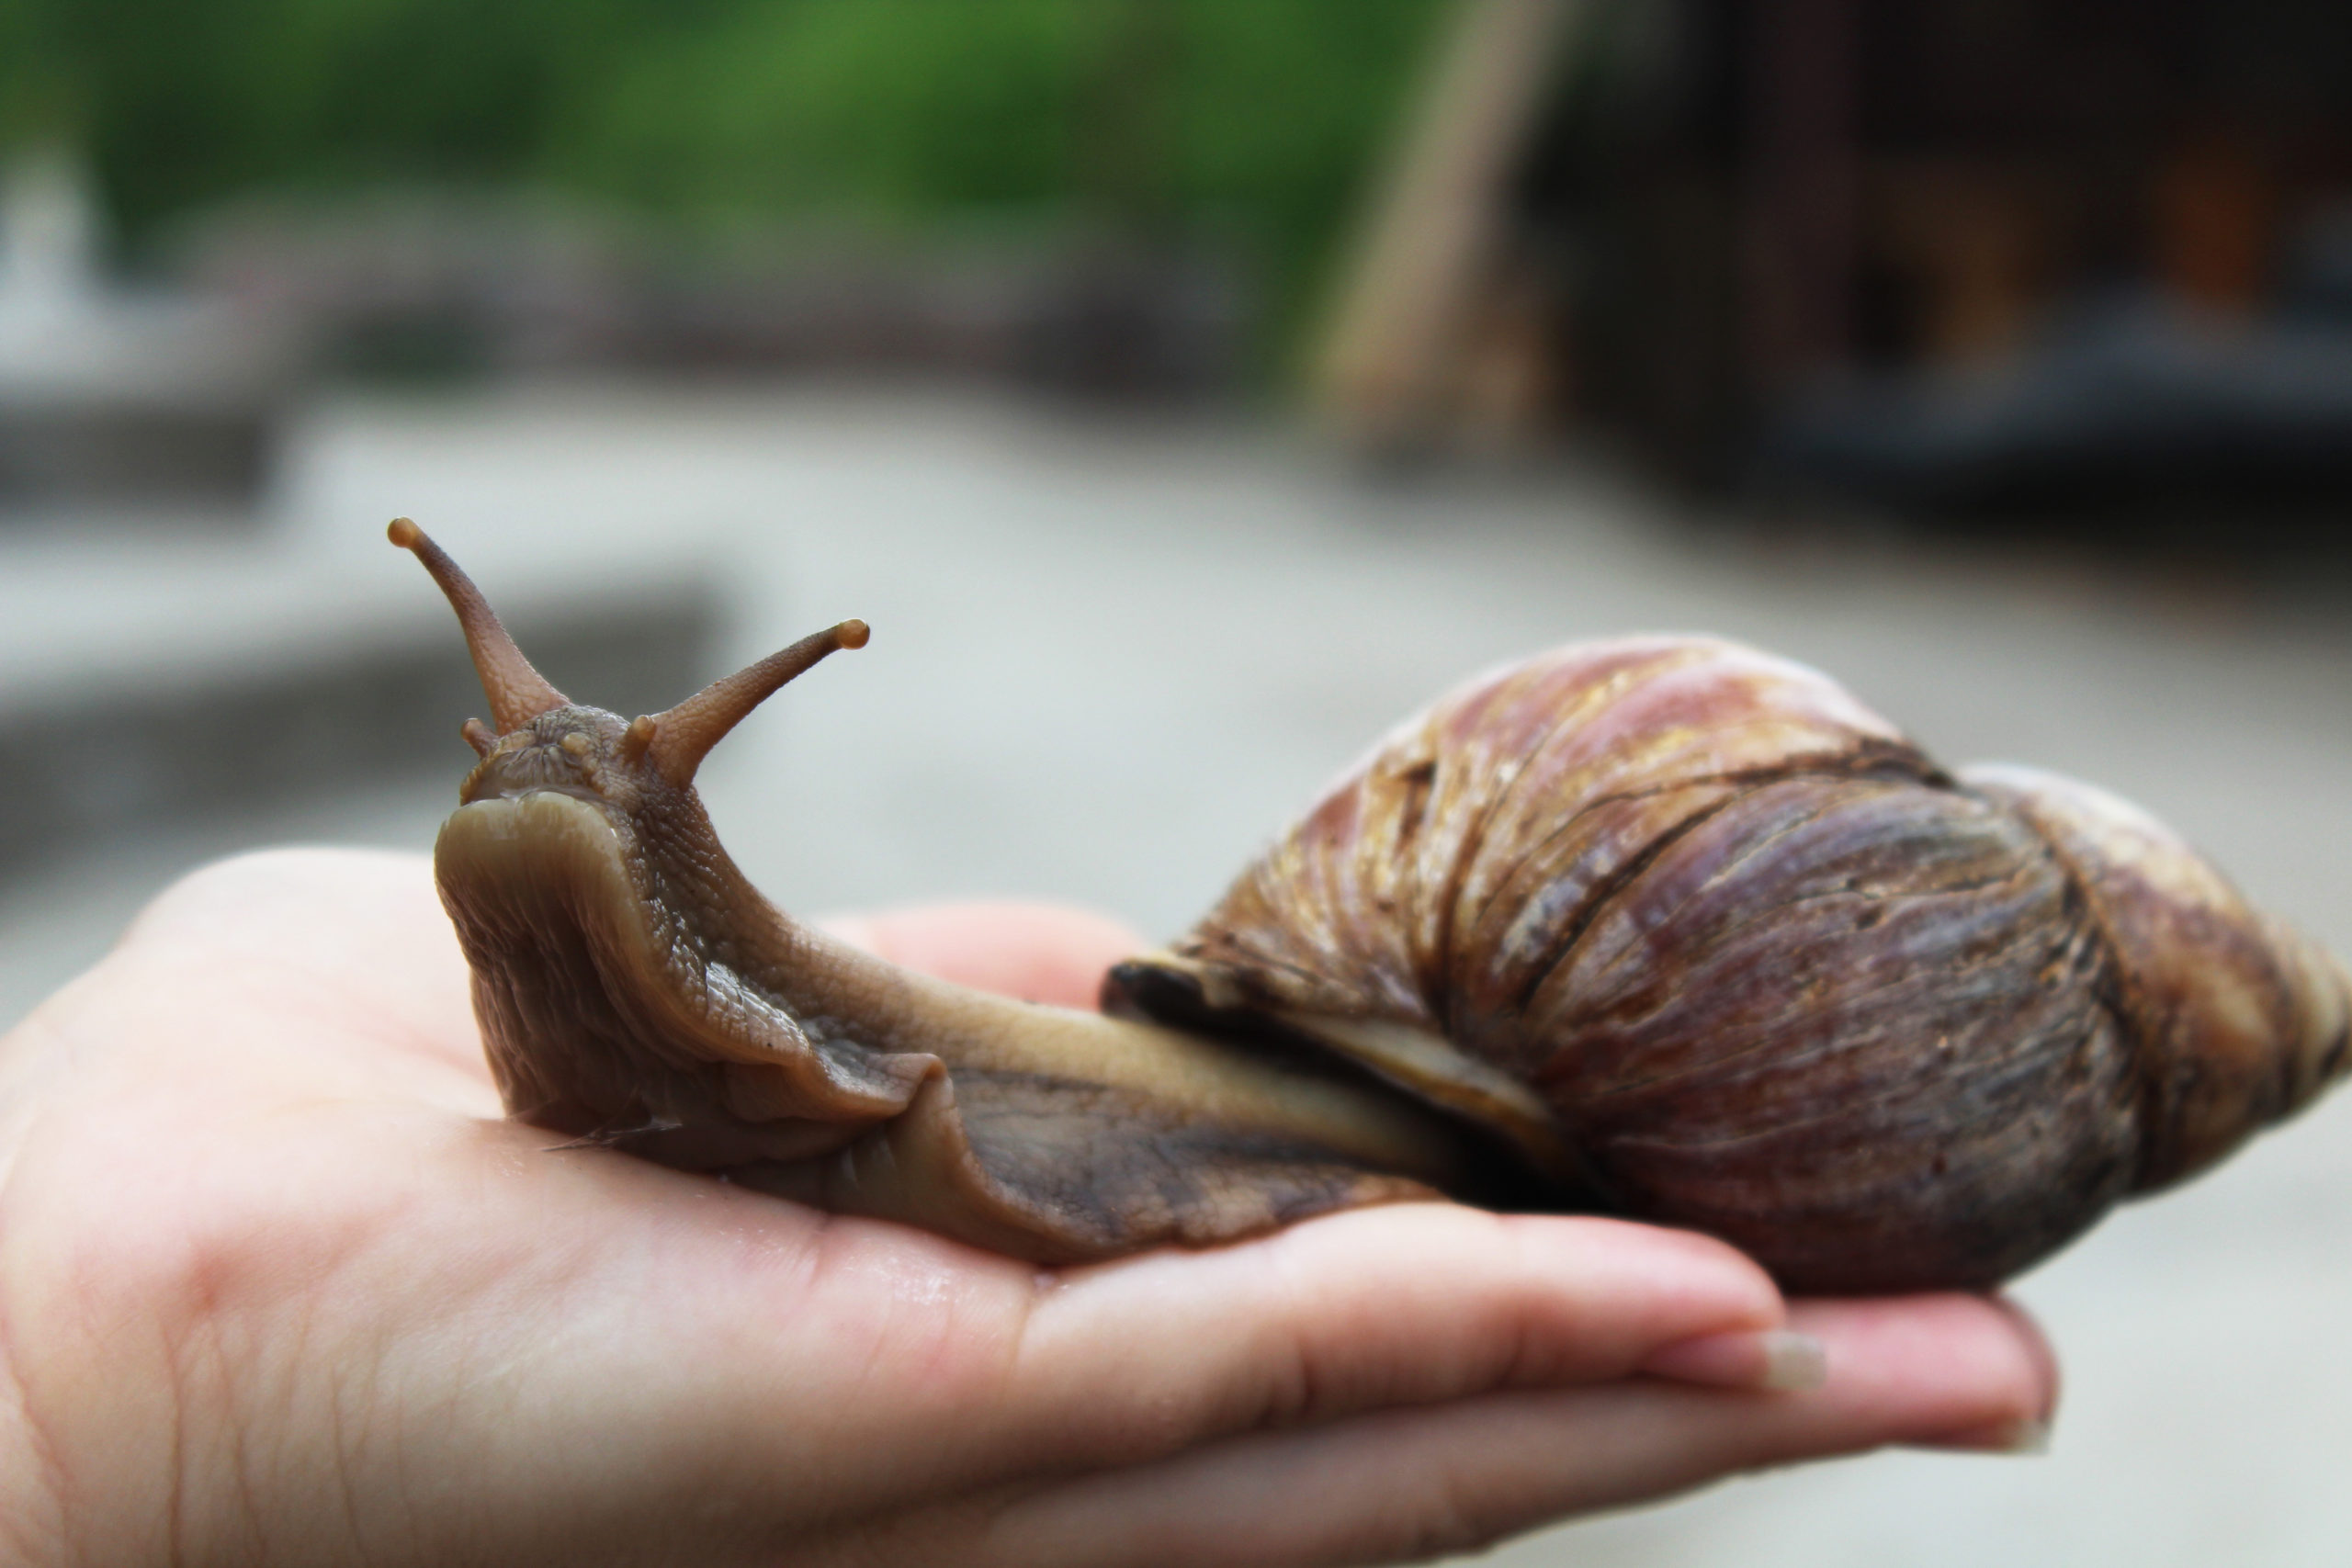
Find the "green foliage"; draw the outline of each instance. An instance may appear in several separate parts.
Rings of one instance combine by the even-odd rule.
[[[695,30],[621,64],[577,139],[556,152],[574,179],[673,210],[818,212],[861,217],[912,218],[955,209],[1049,205],[1069,192],[1075,107],[1088,53],[1080,6],[1059,0],[803,0],[748,7],[721,25]]]
[[[253,188],[334,188],[388,179],[552,184],[692,220],[785,216],[921,227],[987,216],[1046,221],[1082,216],[1217,232],[1254,252],[1282,308],[1296,301],[1332,240],[1393,120],[1442,0],[0,0],[0,138],[67,134],[90,149],[118,216],[135,238],[182,212]]]
[[[1186,211],[1222,221],[1257,247],[1278,326],[1293,330],[1382,157],[1395,138],[1441,5],[1428,0],[1185,0],[1182,88],[1174,106],[1177,190]]]

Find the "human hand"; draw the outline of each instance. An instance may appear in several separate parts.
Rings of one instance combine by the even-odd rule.
[[[1328,1216],[1241,1246],[1047,1271],[888,1224],[834,1217],[602,1149],[548,1150],[549,1134],[503,1120],[467,1003],[464,967],[419,859],[318,850],[257,855],[202,871],[159,898],[110,956],[0,1042],[0,1557],[28,1562],[363,1562],[1339,1563],[1460,1551],[1564,1515],[1660,1496],[1738,1471],[1905,1441],[1997,1448],[2033,1429],[2054,1396],[2040,1338],[2011,1311],[1972,1296],[1785,1305],[1754,1265],[1710,1239],[1618,1222],[1413,1204]],[[1128,935],[1081,915],[998,907],[838,922],[899,962],[1042,999],[1082,1003]],[[1800,1393],[1758,1391],[1804,1366],[1823,1347],[1827,1381]]]

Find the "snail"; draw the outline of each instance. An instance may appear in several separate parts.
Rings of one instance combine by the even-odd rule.
[[[719,845],[692,783],[710,748],[770,694],[868,631],[845,620],[656,713],[629,719],[571,701],[536,672],[461,570],[406,518],[390,535],[420,558],[455,607],[492,714],[462,728],[479,757],[435,844],[436,883],[463,949],[492,1071],[510,1114],[560,1134],[845,1213],[894,1219],[1044,1264],[1236,1239],[1338,1207],[1443,1195],[1502,1207],[1610,1213],[1713,1233],[1748,1251],[1791,1291],[1850,1293],[1987,1286],[2046,1257],[2124,1197],[2180,1180],[2307,1101],[2346,1066],[2352,988],[2329,955],[2248,906],[2219,874],[2151,818],[2099,789],[2018,767],[1945,772],[1841,688],[1810,669],[1711,637],[1641,637],[1570,646],[1476,679],[1393,732],[1238,877],[1220,904],[1170,948],[1113,967],[1097,1014],[987,996],[897,968],[786,916],[757,894]]]

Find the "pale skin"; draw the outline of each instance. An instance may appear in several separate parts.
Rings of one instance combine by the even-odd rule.
[[[305,1563],[1321,1564],[1389,1562],[1468,1549],[1563,1517],[1657,1498],[1742,1471],[1896,1444],[2015,1448],[2048,1418],[2056,1382],[2043,1342],[2013,1308],[1974,1296],[1787,1304],[1746,1258],[1705,1238],[1600,1218],[1499,1217],[1435,1203],[1330,1215],[1241,1246],[1047,1271],[884,1223],[835,1218],[597,1148],[549,1151],[550,1134],[501,1119],[466,998],[464,968],[421,859],[304,850],[244,858],[197,874],[155,901],[111,955],[0,1042],[0,1561],[30,1564]],[[1140,945],[1112,922],[1066,910],[976,905],[834,922],[837,930],[899,962],[984,987],[1082,1006],[1104,964]],[[1754,1386],[1807,1363],[1816,1341],[1827,1375],[1795,1392]]]

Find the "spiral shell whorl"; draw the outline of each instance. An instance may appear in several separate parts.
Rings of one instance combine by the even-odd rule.
[[[1269,851],[1164,961],[1130,968],[1129,998],[1150,1011],[1150,968],[1217,1020],[1312,1037],[1495,1130],[1587,1202],[1725,1235],[1799,1290],[1875,1291],[1988,1283],[2021,1269],[2086,1227],[2123,1194],[2190,1170],[2303,1100],[2344,1064],[2347,1006],[2341,975],[2324,954],[2253,916],[2216,874],[2142,814],[2066,781],[1990,769],[1956,783],[1826,676],[1719,640],[1647,638],[1579,645],[1479,679],[1395,732]]]
[[[2283,923],[2250,908],[2227,879],[2154,818],[2106,790],[2038,770],[2003,763],[1962,770],[1967,786],[2012,808],[2051,843],[2082,890],[2114,955],[2112,1003],[2126,1021],[2140,1056],[2143,1150],[2134,1190],[2158,1188],[2202,1170],[2263,1126],[2300,1109],[2345,1069],[2352,1038],[2352,988],[2334,959]]]

